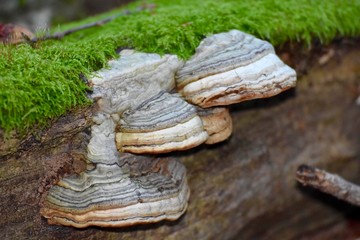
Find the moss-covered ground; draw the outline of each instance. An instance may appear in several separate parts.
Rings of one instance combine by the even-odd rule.
[[[59,40],[54,40],[39,42],[32,46],[26,43],[15,46],[5,45],[0,45],[0,128],[8,132],[12,130],[17,130],[21,132],[29,131],[35,127],[45,126],[48,120],[59,116],[74,107],[90,103],[86,95],[87,86],[79,77],[80,73],[88,77],[92,72],[106,66],[107,59],[115,57],[115,50],[119,47],[129,47],[148,52],[167,53],[176,54],[182,58],[188,58],[202,39],[208,35],[233,29],[238,29],[268,40],[276,46],[288,41],[294,41],[310,44],[315,38],[325,43],[339,36],[360,36],[360,0],[225,0],[221,1],[211,0],[154,0],[145,2],[155,4],[154,9],[119,17],[107,24],[78,32]],[[56,27],[50,31],[59,31],[117,14],[125,9],[120,9],[78,22]],[[142,1],[129,5],[126,9],[133,9],[145,3]]]

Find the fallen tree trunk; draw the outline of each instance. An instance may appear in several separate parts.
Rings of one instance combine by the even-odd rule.
[[[67,174],[82,171],[85,166],[82,161],[89,134],[93,108],[81,109],[59,119],[48,129],[25,140],[14,140],[1,143],[0,151],[0,213],[0,239],[187,239],[265,239],[290,239],[309,234],[316,229],[332,225],[343,220],[343,213],[331,205],[339,203],[332,199],[324,200],[296,184],[295,173],[298,166],[303,163],[324,168],[351,180],[359,181],[360,139],[360,106],[356,105],[355,100],[359,94],[360,58],[360,50],[352,40],[350,44],[343,41],[330,47],[332,54],[319,55],[312,52],[315,56],[303,60],[286,52],[281,55],[297,66],[298,72],[307,71],[299,80],[296,90],[282,94],[274,98],[254,101],[233,106],[231,111],[234,122],[233,136],[226,142],[212,146],[201,146],[190,151],[168,154],[182,160],[187,169],[191,193],[189,207],[185,215],[175,222],[163,222],[156,224],[121,229],[91,228],[80,230],[68,227],[48,225],[45,219],[41,218],[39,212],[39,205],[42,195],[58,179]]]

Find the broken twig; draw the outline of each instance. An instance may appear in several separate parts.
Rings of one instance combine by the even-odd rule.
[[[308,185],[328,194],[332,195],[340,199],[355,205],[360,206],[360,187],[352,183],[345,180],[339,176],[334,174],[329,173],[321,169],[306,165],[300,165],[296,173],[298,181],[304,185]]]
[[[49,34],[49,33],[43,36],[30,38],[25,35],[22,36],[29,42],[33,44],[37,42],[42,41],[53,39],[61,39],[66,36],[73,33],[86,29],[97,26],[100,26],[113,20],[119,17],[126,16],[137,13],[143,11],[147,9],[152,10],[156,7],[152,4],[147,4],[137,8],[134,11],[126,10],[121,13],[101,20],[83,25],[67,30],[62,32],[58,32],[53,34]]]

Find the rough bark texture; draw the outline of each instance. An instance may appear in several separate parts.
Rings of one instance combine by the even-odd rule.
[[[81,160],[84,154],[82,149],[87,145],[92,108],[82,109],[60,119],[47,130],[23,141],[11,141],[0,145],[0,239],[200,239],[320,239],[318,229],[326,229],[337,224],[331,235],[326,230],[322,236],[338,236],[343,239],[340,232],[347,228],[343,217],[350,212],[359,215],[360,211],[329,196],[296,185],[295,173],[298,166],[305,163],[325,169],[340,175],[347,179],[359,182],[360,140],[360,107],[354,103],[359,93],[360,63],[360,50],[352,40],[349,45],[343,41],[327,48],[324,55],[312,52],[316,57],[301,59],[304,55],[291,56],[288,52],[282,54],[282,58],[297,66],[298,72],[308,71],[300,77],[296,89],[271,99],[253,101],[233,106],[231,111],[234,121],[234,131],[232,137],[226,142],[212,146],[202,146],[187,152],[168,154],[182,159],[188,170],[188,178],[191,191],[189,206],[186,214],[177,221],[120,229],[87,228],[82,230],[66,227],[49,225],[39,214],[39,203],[43,192],[60,177],[68,173],[81,171],[84,167]]]

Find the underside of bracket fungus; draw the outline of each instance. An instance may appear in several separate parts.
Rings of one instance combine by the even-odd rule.
[[[72,175],[64,178],[49,190],[42,205],[41,214],[52,224],[59,224],[81,228],[90,226],[119,227],[156,222],[163,220],[176,220],[186,211],[189,194],[185,167],[178,161],[171,158],[149,157],[149,155],[193,148],[203,143],[212,144],[220,142],[228,138],[232,131],[232,120],[227,108],[212,106],[226,105],[247,100],[272,96],[294,86],[296,81],[296,73],[282,62],[275,54],[272,46],[268,43],[236,30],[225,33],[217,34],[203,40],[192,58],[184,63],[175,56],[142,53],[131,50],[120,51],[120,58],[109,62],[109,68],[100,70],[91,81],[94,87],[92,97],[100,108],[93,118],[94,124],[91,128],[91,138],[87,148],[87,159],[89,166],[95,166],[78,175]],[[132,154],[146,153],[147,157]]]

